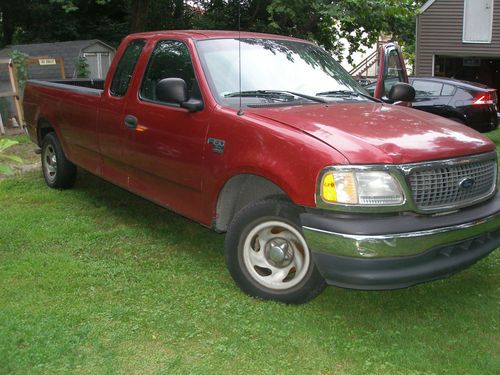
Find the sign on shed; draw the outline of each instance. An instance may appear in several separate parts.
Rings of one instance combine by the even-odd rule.
[[[56,65],[56,59],[52,58],[48,59],[49,58],[41,58],[43,59],[38,59],[39,66],[40,65]]]

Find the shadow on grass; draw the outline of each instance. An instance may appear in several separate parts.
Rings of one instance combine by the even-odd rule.
[[[330,315],[340,317],[350,329],[356,330],[361,329],[367,332],[377,332],[381,330],[396,331],[413,331],[418,336],[417,330],[421,329],[428,333],[433,330],[443,331],[443,335],[450,334],[461,329],[466,330],[473,326],[481,327],[482,323],[494,320],[497,309],[495,305],[498,298],[498,267],[491,267],[499,254],[493,253],[490,257],[482,260],[471,267],[447,278],[418,285],[403,289],[384,291],[363,291],[342,289],[333,287],[328,288],[318,300],[319,306],[324,312],[328,311]]]
[[[105,208],[107,213],[116,218],[111,224],[104,219],[96,218],[97,223],[104,226],[120,223],[126,223],[127,225],[138,226],[149,236],[156,240],[164,239],[167,231],[174,231],[179,245],[199,245],[203,244],[205,248],[210,248],[221,243],[223,236],[214,232],[207,228],[166,208],[164,208],[141,197],[129,192],[87,172],[79,169],[77,182],[73,190],[77,194],[89,204],[98,208]]]
[[[133,253],[146,263],[150,257],[157,262],[161,262],[167,254],[166,247],[174,247],[175,251],[169,251],[169,255],[189,254],[189,262],[196,267],[206,270],[208,275],[218,274],[226,280],[223,284],[236,289],[225,267],[223,256],[223,246],[224,236],[216,233],[192,221],[111,184],[87,172],[80,170],[75,188],[69,192],[72,202],[82,202],[83,211],[90,206],[98,210],[91,216],[97,227],[111,230],[115,227],[125,226],[124,230],[132,233],[122,240],[128,243],[129,249],[142,241],[153,243],[152,250],[141,248]],[[472,267],[447,279],[424,284],[402,290],[386,291],[358,291],[330,287],[315,301],[310,304],[311,308],[321,310],[329,315],[340,315],[347,321],[354,321],[353,316],[369,315],[376,321],[391,321],[390,315],[397,316],[399,320],[411,322],[415,317],[432,316],[465,309],[470,306],[484,302],[484,295],[494,299],[498,285],[497,268],[490,258],[497,256],[493,254]],[[110,256],[106,249],[100,249],[98,255]],[[38,174],[40,186],[44,182]],[[309,311],[310,307],[301,307]],[[249,298],[250,303],[256,302]]]

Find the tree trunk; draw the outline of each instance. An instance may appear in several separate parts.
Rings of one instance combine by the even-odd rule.
[[[0,11],[2,16],[2,45],[12,45],[13,37],[15,29],[15,24],[14,15],[15,9],[10,9],[13,7],[9,7],[6,3],[4,6],[0,7]]]
[[[184,0],[175,0],[174,3],[175,9],[174,7],[173,17],[175,21],[175,24],[177,28],[185,28],[184,17]]]
[[[151,0],[132,0],[131,5],[131,32],[134,33],[138,32],[142,32],[146,30],[146,23],[150,1]]]

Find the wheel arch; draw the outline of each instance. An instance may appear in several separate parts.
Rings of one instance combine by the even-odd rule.
[[[236,213],[244,207],[251,203],[272,197],[278,197],[291,201],[290,196],[276,183],[264,177],[255,174],[247,173],[242,173],[230,177],[224,184],[220,190],[217,199],[214,225],[214,229],[219,232],[225,232]]]
[[[57,137],[61,145],[63,152],[68,159],[70,159],[70,151],[68,146],[65,142],[63,138],[60,133],[60,129],[56,126],[54,122],[50,120],[46,117],[40,117],[37,122],[37,140],[39,147],[42,147],[43,140],[46,135],[53,132]]]
[[[55,128],[51,123],[50,121],[43,117],[38,118],[37,127],[37,142],[40,147],[42,143],[44,138],[48,133],[52,132],[56,132]]]

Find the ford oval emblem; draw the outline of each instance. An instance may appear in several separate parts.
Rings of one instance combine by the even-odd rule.
[[[471,178],[464,178],[459,184],[460,188],[464,189],[468,189],[472,187],[475,183],[475,180]]]

